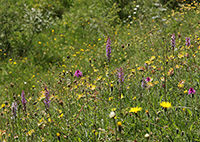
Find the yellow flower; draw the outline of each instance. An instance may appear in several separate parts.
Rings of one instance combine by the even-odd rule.
[[[63,113],[62,114],[61,112],[60,117],[63,117]]]
[[[142,110],[142,108],[140,107],[133,107],[135,108],[131,108],[129,112],[132,112],[137,113],[137,112]]]
[[[150,59],[150,61],[154,60],[155,58],[155,56],[152,56]]]
[[[55,134],[58,136],[56,137],[60,137],[60,133]]]
[[[184,88],[184,86],[185,80],[181,80],[178,84],[179,89],[180,88]]]
[[[109,97],[109,101],[111,101],[113,98],[114,97]]]
[[[123,125],[122,124],[122,122],[120,121],[116,124],[119,126]]]
[[[135,97],[132,99],[135,100],[137,98]]]
[[[163,102],[159,104],[164,108],[168,108],[171,107],[171,103],[167,102]]]
[[[116,109],[117,108],[112,108],[111,111],[115,111]]]
[[[184,84],[180,83],[178,85],[179,88],[183,88],[184,86]]]
[[[5,106],[5,104],[2,104],[1,107],[4,108]]]

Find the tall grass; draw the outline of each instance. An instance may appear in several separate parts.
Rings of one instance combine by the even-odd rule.
[[[1,99],[0,140],[5,141],[154,141],[200,141],[199,113],[200,109],[199,102],[200,59],[199,32],[199,4],[195,2],[191,4],[182,4],[181,8],[172,10],[153,1],[133,1],[123,7],[123,12],[119,5],[110,1],[89,1],[79,0],[63,4],[64,1],[56,1],[51,4],[46,0],[26,2],[26,9],[32,17],[37,16],[43,10],[40,16],[42,20],[47,20],[46,25],[40,26],[40,32],[35,32],[38,27],[24,23],[28,28],[22,31],[17,31],[0,37],[10,43],[13,50],[6,51],[6,42],[2,42],[0,69],[1,76],[0,87]],[[106,45],[108,37],[110,37],[111,57],[109,62],[106,55]],[[172,34],[175,34],[175,47],[171,47]],[[11,14],[16,12],[20,15],[23,11],[11,8]],[[123,19],[119,16],[119,11],[129,15]],[[84,76],[78,77],[74,74],[79,69]],[[191,45],[186,46],[186,37],[190,38]],[[52,12],[48,17],[44,13],[48,11]],[[21,14],[23,20],[16,20],[23,23],[24,18]],[[21,95],[24,90],[23,101]],[[10,31],[16,28],[11,26]],[[9,31],[7,25],[3,26]],[[60,11],[60,16],[55,14]],[[18,54],[21,49],[23,54]],[[26,109],[23,108],[26,101]]]

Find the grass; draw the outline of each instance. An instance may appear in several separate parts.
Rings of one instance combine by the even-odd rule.
[[[25,30],[7,35],[13,49],[12,53],[1,49],[1,66],[0,71],[1,75],[0,88],[1,120],[0,137],[1,141],[200,141],[199,113],[200,109],[199,100],[200,49],[199,42],[199,5],[196,1],[191,4],[182,4],[181,8],[173,10],[166,7],[157,6],[154,1],[134,1],[129,3],[130,7],[124,7],[124,13],[130,15],[123,19],[119,19],[117,6],[111,1],[88,1],[78,0],[68,4],[65,11],[61,1],[56,1],[50,6],[47,0],[40,2],[29,2],[26,7],[30,17],[40,13],[31,13],[31,8],[39,9],[44,7],[49,10],[58,9],[54,13],[62,12],[62,16],[58,18],[53,14],[48,15],[54,19],[40,16],[50,22],[45,24],[49,28],[34,29],[33,25]],[[106,56],[106,47],[108,36],[111,40],[111,57],[109,62]],[[172,34],[175,34],[176,45],[173,50],[171,46]],[[21,99],[21,92],[25,91],[26,110]],[[83,73],[82,77],[74,76],[76,69]],[[186,46],[186,37],[190,37],[192,45]],[[189,94],[190,87],[194,89],[196,93]],[[45,104],[50,99],[49,106]],[[15,111],[14,106],[15,101],[17,106]],[[145,81],[149,76],[150,82]],[[23,54],[19,54],[19,49]],[[40,32],[31,32],[37,30]]]

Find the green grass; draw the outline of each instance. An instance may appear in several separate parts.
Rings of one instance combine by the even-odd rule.
[[[133,1],[123,8],[124,15],[132,15],[120,20],[118,13],[120,9],[111,1],[105,1],[101,2],[97,0],[91,1],[78,0],[64,4],[63,1],[53,1],[51,5],[48,0],[38,1],[30,1],[26,7],[30,17],[35,15],[30,12],[33,7],[37,10],[46,9],[54,12],[49,17],[42,15],[41,18],[48,21],[44,26],[38,29],[33,20],[31,24],[23,23],[29,28],[20,31],[16,31],[6,35],[4,31],[18,30],[19,22],[24,22],[22,14],[17,21],[8,20],[17,23],[15,27],[4,25],[2,32],[1,38],[9,41],[12,50],[6,51],[6,42],[2,42],[0,69],[1,76],[0,85],[1,123],[0,134],[0,141],[7,141],[123,141],[200,141],[199,122],[200,107],[199,103],[200,79],[200,49],[199,34],[200,30],[198,20],[200,8],[198,2],[192,6],[187,4],[178,9],[172,10],[166,7],[158,7],[154,5],[155,1]],[[106,56],[106,43],[109,36],[111,40],[111,59],[109,63]],[[44,87],[48,88],[50,99],[49,107],[47,110],[44,103],[45,98]],[[123,68],[124,82],[119,84],[117,68]],[[175,32],[176,45],[175,50],[171,50],[171,36]],[[17,101],[17,117],[13,119],[12,104]],[[23,110],[23,105],[21,101],[21,94],[24,90],[26,101],[26,111]],[[151,78],[146,88],[142,89],[142,79]],[[161,102],[169,102],[172,106],[166,109],[161,106]],[[185,43],[185,37],[191,37],[191,46],[187,47]],[[73,74],[79,69],[83,73],[83,77],[77,77]],[[13,14],[16,10],[20,16],[20,10],[16,8],[3,14]],[[141,107],[141,110],[135,113],[129,110],[136,107]],[[194,95],[189,95],[188,91],[191,87],[196,91]],[[117,126],[118,122],[122,122],[122,131],[120,132]],[[108,116],[113,111],[117,114],[113,119]],[[55,14],[61,12],[62,16],[57,19]]]

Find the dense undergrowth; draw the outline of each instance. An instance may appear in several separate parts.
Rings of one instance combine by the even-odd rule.
[[[117,0],[113,1],[108,0],[102,1],[97,0],[89,1],[84,0],[66,1],[53,1],[44,0],[40,1],[24,1],[20,2],[10,1],[1,1],[1,15],[0,54],[1,59],[0,68],[1,77],[0,84],[1,123],[0,136],[1,141],[130,141],[200,141],[199,134],[200,124],[199,115],[200,110],[199,99],[200,62],[199,19],[199,4],[195,1],[189,4],[180,2],[177,8],[172,9],[156,1],[123,1],[124,5]]]

